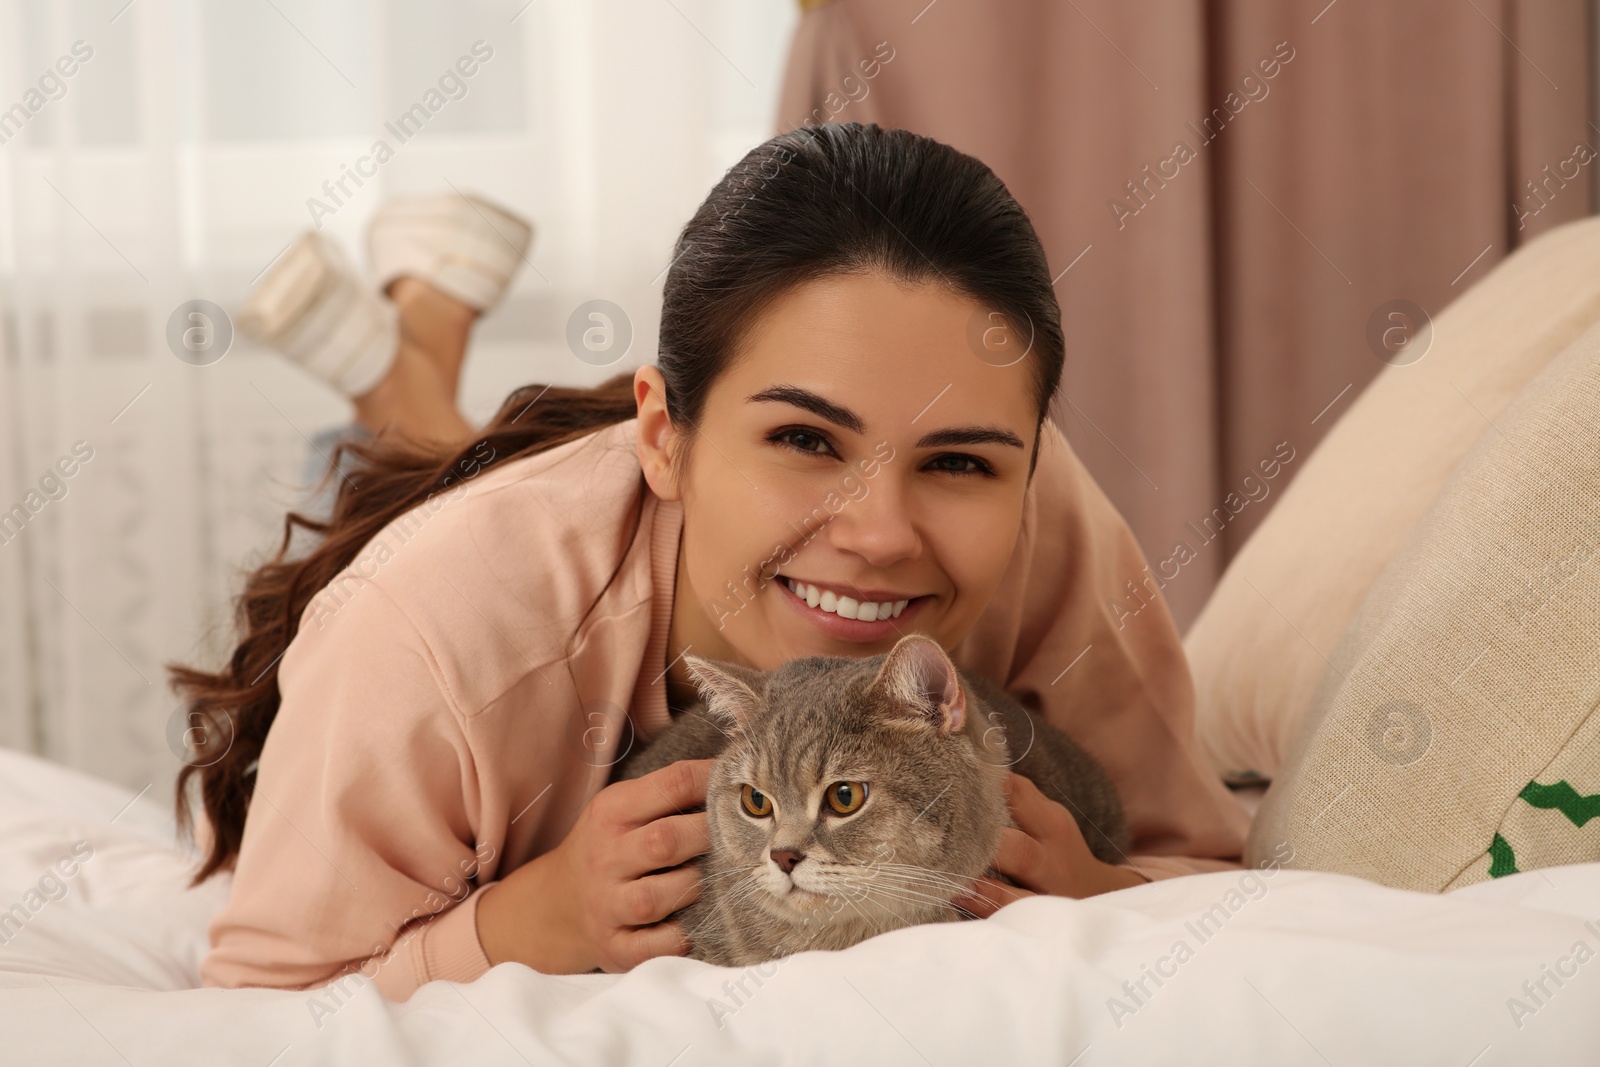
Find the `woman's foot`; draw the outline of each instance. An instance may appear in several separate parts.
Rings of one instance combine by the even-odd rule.
[[[484,311],[498,303],[525,259],[534,234],[531,223],[507,208],[476,194],[455,193],[399,197],[388,199],[371,220],[367,233],[367,252],[380,289],[386,290],[399,279],[410,276],[427,282],[439,292],[477,310]]]
[[[477,432],[456,407],[468,335],[479,312],[417,279],[403,276],[389,290],[398,315],[399,343],[394,364],[373,390],[353,398],[358,422],[376,437],[402,435],[415,440],[446,446],[466,444]]]
[[[385,299],[363,279],[335,240],[315,231],[304,233],[258,282],[238,316],[241,331],[278,351],[353,400],[357,422],[374,437],[399,437],[444,448],[469,441],[475,431],[455,407],[468,333],[477,311],[415,279],[403,278],[394,285],[396,300]]]
[[[525,258],[534,233],[531,223],[511,211],[479,196],[455,193],[426,196],[398,197],[387,201],[373,218],[367,233],[368,256],[379,284],[398,310],[401,339],[400,354],[391,372],[373,393],[356,400],[358,419],[374,434],[397,431],[435,441],[464,445],[476,432],[455,408],[467,343],[478,314],[500,302]]]
[[[358,421],[370,434],[447,448],[470,442],[476,431],[455,407],[468,339],[477,315],[503,298],[533,239],[531,223],[479,196],[451,195],[399,198],[386,203],[374,218],[366,241],[381,293],[361,278],[336,241],[315,231],[304,233],[258,283],[240,313],[241,331],[276,349],[352,399]]]
[[[374,388],[392,367],[399,340],[398,316],[393,305],[371,290],[355,269],[337,242],[319,232],[307,231],[260,278],[239,313],[239,327],[243,333],[276,350],[347,395],[355,396]]]

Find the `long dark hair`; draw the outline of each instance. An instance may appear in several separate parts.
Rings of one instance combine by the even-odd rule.
[[[1062,374],[1063,352],[1060,315],[1043,249],[1025,212],[985,164],[941,143],[904,131],[851,123],[798,128],[752,149],[713,189],[680,234],[665,284],[657,361],[672,422],[688,441],[702,413],[708,392],[762,307],[796,283],[830,274],[877,271],[906,282],[939,281],[1030,330],[1034,394],[1041,426]],[[211,831],[209,850],[193,880],[197,884],[236,863],[260,753],[281,701],[276,672],[310,600],[354,560],[362,547],[388,523],[456,483],[463,471],[534,455],[635,416],[629,372],[591,389],[524,387],[511,394],[477,440],[449,456],[383,440],[340,446],[355,461],[326,521],[290,512],[276,554],[248,576],[235,613],[242,636],[226,665],[216,672],[169,664],[174,686],[186,700],[193,754],[177,776],[177,819],[183,833],[194,832],[188,792],[194,778]],[[315,548],[297,553],[297,529],[316,536]]]

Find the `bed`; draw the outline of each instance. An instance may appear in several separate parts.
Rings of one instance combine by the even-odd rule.
[[[0,918],[0,1062],[83,1064],[546,1064],[999,1064],[1447,1064],[1600,1063],[1600,862],[1538,870],[1440,895],[1391,889],[1348,876],[1289,870],[1221,873],[1157,882],[1087,900],[1039,898],[1016,902],[986,921],[919,927],[886,934],[842,953],[808,953],[759,967],[729,970],[678,958],[653,960],[625,975],[545,976],[515,964],[500,965],[472,984],[430,983],[405,1004],[386,1003],[369,984],[304,992],[196,989],[208,918],[227,894],[226,880],[185,888],[190,856],[176,845],[170,815],[152,798],[34,758],[0,749],[0,908],[12,909]]]
[[[141,794],[0,748],[0,1064],[615,1064],[1055,1064],[1446,1065],[1600,1064],[1600,861],[1545,865],[1435,893],[1323,870],[1232,871],[1161,881],[1085,900],[1026,898],[983,921],[901,929],[839,953],[807,953],[759,967],[729,970],[678,958],[655,959],[624,975],[548,976],[508,963],[465,985],[434,981],[398,1005],[355,977],[334,988],[302,991],[197,989],[208,921],[228,894],[226,878],[186,888],[192,857],[176,844],[163,781]],[[1521,248],[1438,316],[1426,360],[1388,368],[1352,403],[1230,566],[1184,643],[1197,685],[1196,735],[1217,772],[1235,781],[1283,781],[1295,774],[1292,739],[1321,701],[1328,654],[1368,614],[1400,631],[1408,655],[1381,675],[1392,686],[1417,669],[1461,685],[1450,723],[1470,699],[1483,706],[1484,752],[1509,733],[1495,681],[1512,690],[1550,682],[1554,660],[1542,653],[1539,671],[1501,668],[1463,637],[1475,616],[1508,602],[1543,562],[1565,560],[1566,542],[1543,544],[1554,508],[1595,515],[1596,459],[1590,431],[1600,412],[1600,218],[1557,228]],[[1445,529],[1435,514],[1465,493],[1468,528],[1481,528],[1479,501],[1507,501],[1535,469],[1562,493],[1509,512],[1530,524],[1504,547],[1444,551],[1444,588],[1426,603],[1448,626],[1384,610],[1404,575],[1390,566],[1409,542],[1420,551]],[[1600,730],[1600,676],[1590,635],[1600,603],[1600,569],[1588,567],[1537,610],[1544,627],[1579,639],[1564,669],[1575,693],[1559,708]],[[1367,789],[1358,853],[1397,852],[1406,868],[1451,837],[1406,808],[1380,809]],[[1566,421],[1584,447],[1566,446],[1539,421],[1564,408],[1512,403],[1552,372],[1584,376],[1545,382],[1554,398],[1584,397],[1591,406]],[[1507,443],[1506,491],[1486,494],[1466,477],[1492,467],[1501,440]],[[1447,815],[1469,808],[1493,831],[1509,802],[1503,795],[1466,805],[1447,792]],[[1563,774],[1586,796],[1600,796],[1590,747]],[[1326,828],[1344,814],[1312,796],[1306,823]],[[1473,584],[1454,580],[1458,559],[1474,559]],[[1571,810],[1576,828],[1600,829],[1589,811]],[[1436,667],[1458,652],[1477,672]],[[1524,642],[1538,631],[1489,619]],[[1559,723],[1547,748],[1566,744],[1573,727]],[[1484,841],[1457,832],[1455,845],[1483,851]],[[1575,839],[1588,860],[1600,856],[1600,843]],[[1384,766],[1427,768],[1409,755]],[[1418,656],[1417,633],[1440,646]]]

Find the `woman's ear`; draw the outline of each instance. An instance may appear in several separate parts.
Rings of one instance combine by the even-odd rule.
[[[658,368],[653,365],[646,365],[636,369],[633,386],[637,410],[637,452],[642,471],[649,487],[658,498],[671,500],[679,498],[678,473],[674,461],[676,431],[672,424],[666,404],[664,380]]]

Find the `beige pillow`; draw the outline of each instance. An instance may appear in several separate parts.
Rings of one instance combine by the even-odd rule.
[[[1196,686],[1196,732],[1201,747],[1218,771],[1232,782],[1275,777],[1329,654],[1379,573],[1414,527],[1460,459],[1512,397],[1557,354],[1600,317],[1600,217],[1555,228],[1516,252],[1434,317],[1432,344],[1418,363],[1387,367],[1356,399],[1309,456],[1269,515],[1241,549],[1184,639]]]
[[[1282,767],[1258,810],[1245,851],[1247,865],[1291,844],[1294,867],[1347,873],[1396,887],[1436,892],[1535,867],[1600,860],[1600,326],[1595,326],[1553,360],[1483,433],[1373,588],[1334,652]]]

